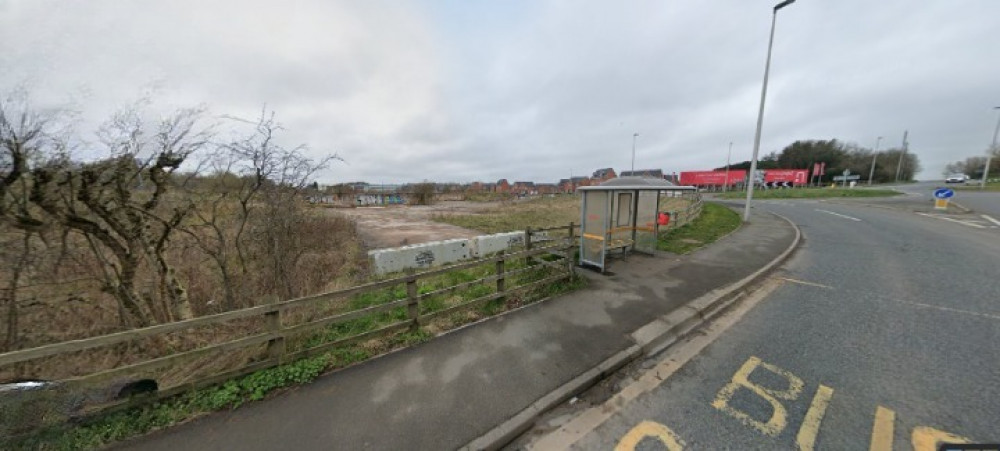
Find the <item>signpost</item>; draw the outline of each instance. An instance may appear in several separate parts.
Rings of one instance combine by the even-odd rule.
[[[833,179],[834,182],[839,181],[843,181],[843,187],[847,187],[848,181],[855,181],[860,180],[860,175],[851,175],[851,171],[849,169],[845,169],[842,176],[834,176]]]
[[[933,196],[935,199],[935,209],[940,210],[947,210],[948,205],[950,198],[954,196],[954,191],[950,189],[946,188],[939,188],[934,191]]]

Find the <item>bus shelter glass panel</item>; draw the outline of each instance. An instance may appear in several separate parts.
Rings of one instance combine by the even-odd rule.
[[[636,220],[635,249],[641,251],[652,253],[656,249],[657,241],[656,233],[657,229],[656,221],[657,217],[658,197],[658,191],[639,191],[638,198],[638,205],[636,211]]]
[[[609,234],[610,240],[607,246],[619,248],[617,247],[631,246],[632,242],[633,196],[633,192],[614,192],[614,199],[612,209],[615,213],[614,217],[615,219]]]
[[[608,193],[601,191],[584,191],[580,256],[581,262],[604,268],[604,254],[608,220]]]

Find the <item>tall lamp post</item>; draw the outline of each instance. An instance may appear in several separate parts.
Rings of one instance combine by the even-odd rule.
[[[775,29],[776,15],[779,10],[793,3],[796,0],[784,0],[773,7],[772,20],[762,88],[761,98],[756,128],[750,171],[748,175],[747,194],[743,218],[744,222],[749,221],[750,210],[754,187],[755,177],[757,166],[762,125],[770,63]]]
[[[986,185],[992,158],[993,154],[997,147],[998,133],[1000,133],[1000,115],[998,115],[998,120],[993,136],[991,145],[988,152],[988,156],[981,183],[981,189],[985,189]],[[993,108],[996,110],[1000,110],[1000,105]]]
[[[876,161],[879,148],[880,142],[883,138],[882,136],[877,137],[876,145],[874,150],[870,173],[868,181],[868,185],[871,186],[872,184],[873,176],[875,168]]]
[[[635,157],[636,139],[639,135],[636,131],[633,135],[632,157],[631,170],[632,174],[630,175],[635,176],[636,174],[635,175],[634,165]]]

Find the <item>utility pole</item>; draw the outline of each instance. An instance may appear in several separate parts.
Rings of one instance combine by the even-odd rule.
[[[874,173],[877,156],[879,148],[880,142],[884,137],[878,136],[877,139],[875,148],[873,154],[873,158],[869,177],[868,181],[868,185],[871,186],[873,182],[872,183]]]
[[[902,149],[897,167],[895,178],[895,182],[898,183],[900,179],[901,168],[908,148],[908,139],[907,141],[908,134],[908,130],[904,130],[903,140],[902,145]]]
[[[726,171],[725,182],[723,188],[723,192],[727,192],[730,181],[729,178],[730,166],[732,146],[733,144],[731,141],[729,144],[729,148],[727,156]]]
[[[636,138],[640,135],[636,132],[633,136],[632,157],[631,170],[632,174],[630,175],[635,176],[635,172],[634,165],[635,158]]]
[[[988,151],[988,156],[981,183],[981,189],[985,189],[989,172],[990,167],[993,154],[997,149],[997,145],[998,133],[1000,133],[1000,115],[998,115],[998,120],[993,136],[991,145]],[[1000,106],[996,106],[998,107],[994,107],[995,110],[1000,110]]]

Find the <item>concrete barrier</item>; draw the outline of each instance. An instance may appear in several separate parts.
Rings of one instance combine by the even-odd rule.
[[[473,258],[479,258],[489,256],[498,252],[524,247],[524,232],[508,232],[496,234],[479,236],[471,239],[456,239],[418,244],[401,247],[369,251],[368,255],[375,273],[381,275],[403,271],[407,269],[415,269],[431,267]],[[534,243],[542,243],[555,239],[546,232],[533,233],[532,239]]]
[[[376,250],[368,252],[373,269],[376,274],[385,274],[397,272],[413,268],[426,268],[468,259],[472,256],[470,240],[464,239],[449,240],[425,243],[396,248]]]

